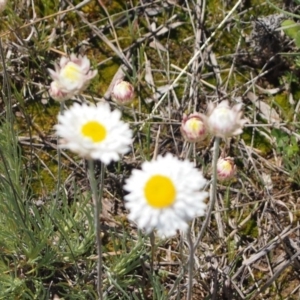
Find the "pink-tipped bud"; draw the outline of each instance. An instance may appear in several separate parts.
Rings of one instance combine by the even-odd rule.
[[[73,93],[66,93],[61,90],[59,85],[56,81],[52,81],[49,89],[49,93],[52,98],[57,101],[60,102],[67,100],[73,97],[74,96]]]
[[[131,83],[130,83],[126,81],[118,80],[114,86],[114,87],[111,94],[112,100],[121,105],[126,105],[132,102],[134,98],[134,88]]]
[[[234,177],[234,176],[236,172],[236,166],[234,163],[234,159],[230,157],[225,157],[227,158],[219,158],[217,164],[217,176],[218,180],[222,181],[226,181],[229,180]]]
[[[184,114],[183,117],[180,130],[184,138],[189,142],[195,143],[203,140],[207,137],[208,131],[207,123],[206,118],[203,114],[199,113],[193,113],[188,116]]]

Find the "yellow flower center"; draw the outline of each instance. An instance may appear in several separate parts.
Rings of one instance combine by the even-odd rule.
[[[228,161],[223,161],[221,164],[221,168],[222,170],[227,172],[230,173],[232,168],[232,166],[230,162]]]
[[[201,131],[202,131],[204,126],[202,121],[196,118],[191,118],[191,119],[187,121],[186,125],[188,129],[192,132],[197,132],[197,133]]]
[[[122,81],[122,83],[121,81],[117,87],[121,90],[123,91],[121,92],[127,92],[128,90],[131,91],[131,87],[129,83],[125,81]]]
[[[90,121],[88,122],[82,126],[81,132],[84,136],[92,139],[92,141],[96,143],[99,142],[103,141],[105,138],[107,133],[106,129],[103,125],[96,121]]]
[[[219,122],[230,122],[234,121],[232,119],[232,111],[229,109],[225,107],[220,107],[222,108],[217,108],[216,120],[217,118]]]
[[[159,208],[161,209],[170,206],[174,203],[176,195],[176,191],[175,187],[173,183],[168,177],[160,175],[155,175],[150,178],[147,182],[144,189],[145,196],[147,201],[149,205],[155,208]]]
[[[61,75],[65,78],[66,78],[72,81],[79,81],[81,78],[81,71],[80,67],[72,62],[69,62],[61,71]]]

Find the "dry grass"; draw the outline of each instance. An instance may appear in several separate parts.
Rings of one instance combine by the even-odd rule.
[[[132,106],[121,109],[135,133],[132,152],[125,156],[121,163],[109,165],[105,179],[105,192],[101,219],[104,230],[104,286],[107,299],[186,299],[187,277],[186,267],[189,250],[187,237],[182,235],[166,241],[159,241],[152,262],[149,240],[138,235],[134,225],[127,222],[123,201],[122,185],[132,169],[159,153],[171,152],[179,157],[190,159],[210,180],[213,140],[195,146],[183,141],[179,129],[183,112],[205,112],[208,102],[229,99],[232,103],[244,102],[245,115],[249,121],[242,135],[220,145],[222,153],[234,157],[238,170],[236,179],[227,185],[218,184],[216,201],[206,229],[194,253],[193,299],[300,299],[300,243],[299,208],[300,204],[299,149],[299,65],[294,55],[297,51],[293,42],[275,29],[281,26],[277,17],[266,17],[277,13],[268,4],[257,1],[152,1],[33,1],[12,1],[1,21],[3,97],[9,99],[10,103],[2,102],[2,117],[6,115],[11,104],[14,117],[14,125],[22,151],[24,167],[31,174],[29,186],[31,202],[47,207],[56,195],[57,153],[53,127],[59,107],[48,96],[49,77],[46,70],[61,55],[73,52],[87,54],[100,74],[87,92],[75,101],[110,101],[111,89],[116,79],[125,78],[135,84],[136,100]],[[73,291],[89,283],[94,289],[95,263],[94,247],[90,246],[78,257],[70,258],[80,280],[68,272],[68,264],[64,258],[55,265],[60,271],[43,280],[40,272],[37,278],[48,291],[46,299],[62,299],[65,292],[70,294],[63,299],[93,299],[92,293],[87,296]],[[63,190],[66,201],[58,200],[59,205],[76,203],[74,196],[79,192],[88,198],[85,163],[69,153],[63,152]],[[193,221],[191,236],[193,243],[198,239],[204,217]],[[281,8],[298,15],[299,9],[294,1],[285,1]],[[8,295],[13,295],[19,299],[39,299],[19,294],[3,294],[1,299],[13,299]],[[17,275],[22,274],[22,267],[16,263]],[[24,272],[23,279],[34,279]],[[28,288],[37,294],[34,284]]]

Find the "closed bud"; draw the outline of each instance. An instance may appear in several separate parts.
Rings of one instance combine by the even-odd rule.
[[[227,158],[219,158],[217,164],[217,176],[218,180],[222,181],[226,181],[231,179],[235,176],[236,170],[236,166],[234,163],[234,159],[230,157],[225,157]]]
[[[126,81],[118,80],[115,84],[113,88],[111,96],[113,101],[121,105],[126,105],[132,102],[134,98],[134,88],[132,84]]]
[[[189,142],[195,143],[204,140],[207,136],[208,132],[207,123],[206,117],[203,114],[199,113],[193,113],[188,116],[184,114],[182,121],[180,130],[184,138]]]
[[[60,102],[67,100],[73,97],[74,96],[73,93],[66,93],[62,91],[56,81],[52,81],[49,89],[49,93],[52,98],[57,101]]]

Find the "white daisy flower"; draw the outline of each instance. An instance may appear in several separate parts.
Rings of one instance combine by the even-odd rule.
[[[139,228],[144,229],[148,233],[156,228],[160,236],[164,237],[168,237],[176,234],[176,230],[186,231],[188,227],[188,222],[198,216],[203,216],[206,208],[205,199],[209,194],[204,191],[200,191],[206,185],[206,180],[200,171],[193,167],[192,163],[186,160],[181,161],[169,153],[164,157],[158,156],[157,160],[143,163],[140,170],[133,170],[131,177],[126,182],[124,189],[130,193],[125,196],[126,207],[130,212],[128,218],[137,223]]]
[[[55,127],[57,135],[61,138],[61,147],[66,148],[74,152],[87,159],[99,159],[105,164],[109,164],[110,162],[119,160],[120,155],[127,153],[130,148],[132,133],[127,123],[120,120],[121,114],[119,110],[110,111],[110,106],[106,103],[99,103],[95,106],[86,104],[80,105],[76,103],[69,109],[63,112],[63,115],[58,115],[58,123]]]

